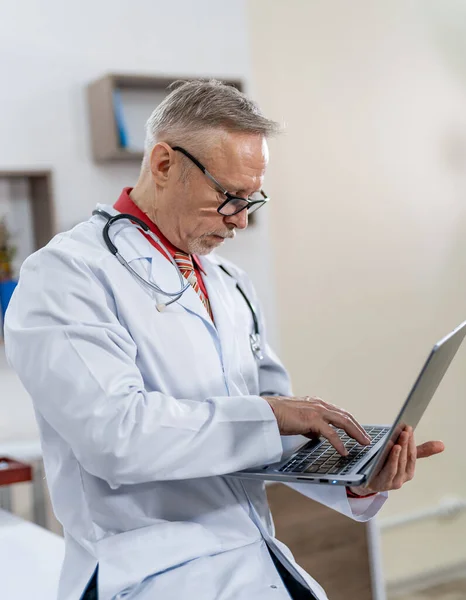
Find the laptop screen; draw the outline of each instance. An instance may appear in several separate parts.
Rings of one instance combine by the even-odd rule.
[[[402,430],[407,426],[416,427],[433,396],[464,338],[466,334],[466,320],[452,332],[437,343],[432,350],[423,367],[411,391],[387,437],[386,441],[377,455],[377,460],[371,464],[367,473],[368,479],[377,474],[383,466],[388,455],[398,438]],[[363,469],[367,470],[368,464]]]

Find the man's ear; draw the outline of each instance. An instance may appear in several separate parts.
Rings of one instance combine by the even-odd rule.
[[[169,177],[169,173],[174,164],[174,153],[168,144],[161,142],[154,145],[152,150],[150,160],[150,169],[154,180],[158,185],[163,187],[167,184]]]

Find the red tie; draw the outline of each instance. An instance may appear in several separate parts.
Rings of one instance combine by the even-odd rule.
[[[190,255],[181,251],[175,251],[174,259],[178,266],[182,274],[189,282],[200,298],[213,322],[213,316],[208,298],[205,295],[200,287],[195,269]]]

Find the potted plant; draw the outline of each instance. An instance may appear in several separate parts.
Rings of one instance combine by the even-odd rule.
[[[16,286],[17,282],[14,277],[12,263],[14,257],[16,253],[16,248],[10,244],[10,236],[5,219],[4,218],[0,220],[0,302],[2,314],[4,315],[11,297]]]

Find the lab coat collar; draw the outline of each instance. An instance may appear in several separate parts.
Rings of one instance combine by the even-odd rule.
[[[114,242],[123,258],[129,263],[134,260],[143,258],[150,259],[154,254],[153,249],[160,253],[157,247],[136,226],[128,221],[124,220],[113,225],[111,229],[111,238]],[[130,210],[128,204],[122,204],[116,203],[115,206],[126,209],[128,213],[139,218],[141,213],[144,216],[143,221],[149,226],[151,231],[161,240],[169,253],[173,258],[178,250],[160,231],[157,226],[148,219],[131,200],[128,195],[128,200],[135,208],[135,210]],[[113,216],[119,214],[120,211],[108,205],[99,204],[95,207],[104,211]],[[191,255],[193,262],[204,275],[205,273],[201,261],[197,255]],[[102,217],[93,217],[100,220],[103,229],[105,222]],[[166,257],[165,251],[161,249],[163,257]],[[124,235],[120,234],[124,231]]]
[[[111,239],[124,259],[129,263],[138,259],[150,259],[153,254],[157,251],[144,237],[135,225],[126,220],[122,220],[115,223],[110,230],[110,235]],[[96,209],[99,209],[113,216],[118,214],[119,211],[115,210],[112,206],[101,204],[97,204]],[[104,228],[106,221],[103,217],[96,215],[92,217],[98,227]]]

